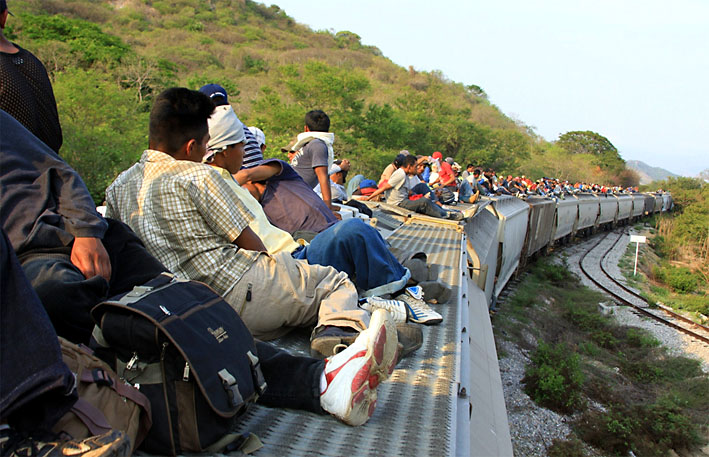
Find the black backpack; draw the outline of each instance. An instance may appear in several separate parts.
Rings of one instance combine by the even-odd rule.
[[[92,340],[97,354],[109,362],[121,378],[138,388],[151,402],[153,425],[139,449],[153,454],[166,455],[194,452],[218,452],[237,438],[232,432],[238,419],[266,388],[253,338],[236,312],[213,290],[200,282],[176,279],[173,275],[165,273],[125,294],[114,297],[96,306],[91,312],[96,325]]]

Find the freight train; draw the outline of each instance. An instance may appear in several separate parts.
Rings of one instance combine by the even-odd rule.
[[[383,203],[365,202],[374,214],[370,221],[395,250],[426,253],[428,264],[437,266],[439,280],[452,289],[451,298],[445,303],[432,305],[445,319],[440,325],[424,326],[424,344],[420,349],[399,362],[390,379],[379,387],[375,413],[368,423],[360,427],[349,427],[328,416],[254,405],[240,423],[238,432],[258,434],[264,446],[254,455],[281,456],[401,455],[406,456],[511,456],[513,452],[489,311],[516,271],[531,259],[558,245],[567,243],[576,238],[673,208],[670,194],[598,194],[582,193],[554,199],[532,196],[521,198],[506,196],[483,198],[475,204],[460,204],[454,208],[463,212],[465,219],[459,222],[428,217]],[[277,344],[297,354],[308,355],[307,335],[296,332],[278,340]],[[352,208],[343,207],[343,217],[357,217]]]

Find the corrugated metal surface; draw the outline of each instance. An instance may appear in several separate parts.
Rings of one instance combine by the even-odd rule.
[[[670,194],[666,193],[664,194],[663,195],[663,204],[662,211],[668,211],[671,209],[672,203],[672,199]]]
[[[556,201],[541,197],[530,197],[525,200],[530,207],[528,222],[528,231],[523,253],[523,256],[530,257],[550,243],[553,229],[556,209]]]
[[[599,209],[599,200],[597,196],[592,194],[578,194],[575,196],[578,200],[579,208],[579,212],[577,224],[575,230],[579,230],[595,226],[598,217]]]
[[[555,241],[573,233],[574,228],[578,215],[578,200],[571,196],[567,196],[565,199],[557,201],[556,215],[555,220],[555,227],[553,237]]]
[[[653,197],[655,201],[654,210],[655,213],[658,213],[662,211],[663,205],[663,197],[664,196],[655,194]]]
[[[632,194],[633,203],[632,214],[633,217],[637,217],[642,216],[644,212],[645,197],[643,194],[639,194],[635,193],[637,194]]]
[[[643,194],[645,199],[644,206],[644,210],[645,214],[652,214],[654,211],[655,203],[655,199],[653,195],[649,194]]]
[[[460,265],[463,248],[463,232],[420,224],[406,224],[397,229],[388,239],[392,245],[402,249],[423,250],[429,254],[429,261],[442,265],[440,278],[453,289],[452,299],[446,304],[433,306],[444,316],[444,323],[436,326],[424,326],[424,346],[398,365],[391,378],[380,387],[376,412],[368,423],[360,427],[350,427],[329,416],[257,406],[251,408],[239,426],[239,431],[248,431],[258,434],[265,446],[255,455],[264,456],[290,456],[397,455],[406,456],[455,455],[457,386],[460,363],[459,307],[461,302],[460,291]],[[307,351],[308,339],[302,334],[278,340],[279,345],[283,344],[301,352]],[[471,455],[476,455],[475,450],[471,448]]]
[[[618,201],[613,195],[607,194],[599,194],[600,209],[600,213],[598,219],[597,224],[611,223],[615,221],[618,213]]]
[[[615,195],[618,201],[618,206],[617,221],[621,221],[629,219],[631,215],[633,207],[633,197],[628,194],[619,194]]]
[[[520,257],[526,234],[529,206],[521,200],[515,197],[496,197],[492,209],[501,221],[501,225],[498,234],[498,240],[501,244],[501,251],[498,252],[498,258],[497,279],[495,286],[494,295],[497,296],[502,290],[513,274],[519,264]]]
[[[467,250],[473,269],[471,276],[479,288],[483,290],[488,303],[491,303],[494,290],[494,281],[497,263],[499,243],[498,238],[501,222],[493,212],[483,210],[467,222],[464,227],[467,239]]]

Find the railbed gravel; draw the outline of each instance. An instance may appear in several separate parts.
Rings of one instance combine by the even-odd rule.
[[[499,358],[499,365],[514,453],[518,457],[542,457],[547,455],[546,448],[556,439],[567,440],[572,430],[569,423],[573,421],[574,416],[565,416],[536,405],[523,389],[522,381],[526,367],[530,360],[528,351],[521,348],[513,342],[500,339],[498,346],[504,357]],[[670,354],[696,358],[701,361],[703,371],[709,374],[709,346],[695,341],[690,337],[662,324],[636,314],[629,307],[614,307],[614,316],[619,324],[646,329],[665,346]],[[563,250],[569,270],[581,278],[583,283],[589,287],[596,289],[583,275],[578,269],[578,258],[598,240],[595,236],[585,241],[568,247]],[[603,265],[617,280],[623,277],[617,265],[629,242],[629,237],[625,236],[609,254]],[[586,452],[590,457],[600,456],[597,450],[587,447]],[[557,262],[563,262],[563,256],[556,254],[552,259]],[[602,408],[600,404],[595,406],[591,402],[590,407]]]

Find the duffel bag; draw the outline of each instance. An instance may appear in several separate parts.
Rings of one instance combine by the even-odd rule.
[[[163,455],[197,452],[218,452],[237,437],[231,433],[237,420],[266,388],[252,335],[235,311],[216,293],[203,283],[179,279],[167,272],[125,294],[114,297],[96,306],[91,312],[96,325],[92,342],[102,348],[102,356],[112,355],[119,376],[140,390],[151,401],[153,426],[140,447],[142,451]]]

